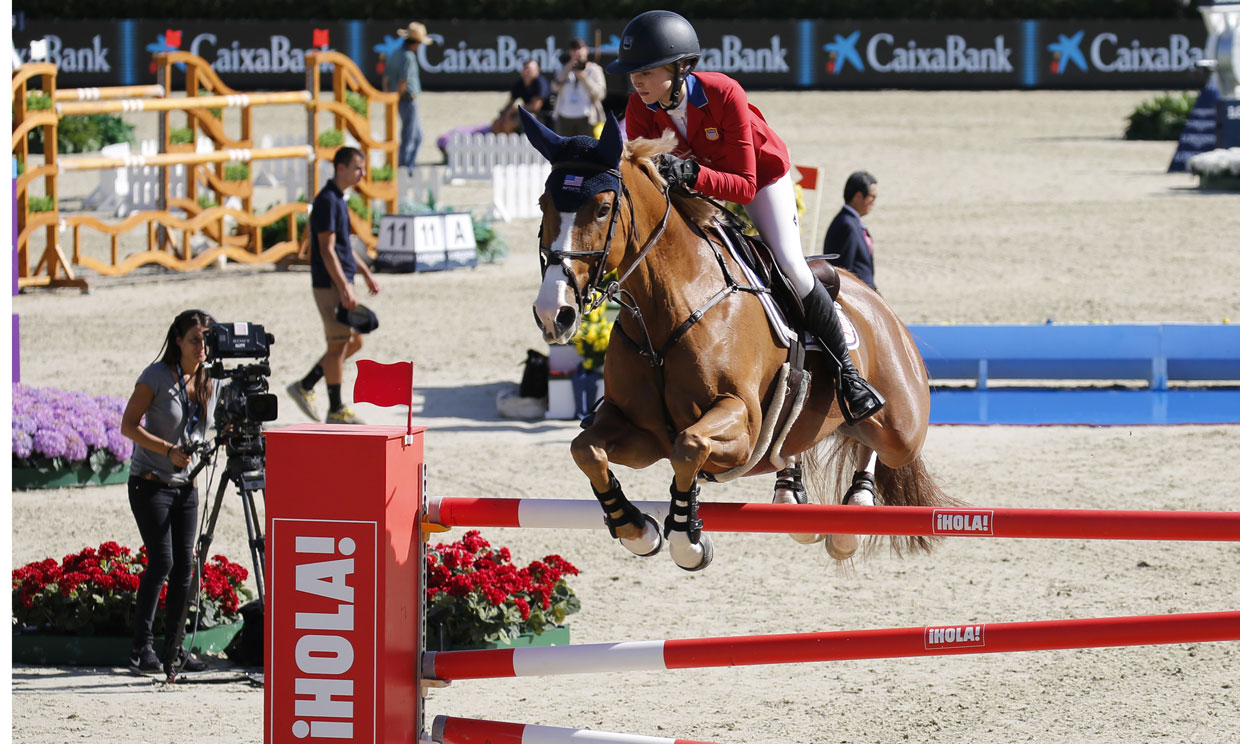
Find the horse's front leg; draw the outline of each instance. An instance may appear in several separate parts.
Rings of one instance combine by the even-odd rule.
[[[621,544],[636,555],[647,556],[657,554],[663,546],[663,537],[655,520],[642,512],[628,500],[610,468],[611,461],[637,469],[646,467],[663,457],[663,450],[652,435],[633,426],[618,408],[606,400],[597,410],[593,424],[574,439],[571,449],[575,462],[589,479],[594,493],[604,510],[604,521],[612,537],[620,540]]]
[[[741,399],[726,397],[721,399],[694,424],[683,431],[675,441],[670,459],[675,475],[671,488],[671,506],[664,526],[673,560],[679,567],[692,571],[704,569],[713,560],[713,546],[708,535],[702,534],[703,523],[697,516],[699,488],[696,478],[708,461],[722,469],[729,469],[747,462],[752,448],[747,407]]]

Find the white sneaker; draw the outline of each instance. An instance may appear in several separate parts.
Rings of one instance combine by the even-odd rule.
[[[317,422],[321,420],[321,418],[317,411],[316,393],[313,389],[308,391],[304,389],[299,381],[295,381],[289,385],[286,389],[289,395],[302,411],[313,420]]]

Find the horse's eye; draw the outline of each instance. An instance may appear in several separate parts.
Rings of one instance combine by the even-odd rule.
[[[599,206],[597,214],[597,218],[601,219],[606,217],[610,214],[611,210],[611,202],[602,202]]]

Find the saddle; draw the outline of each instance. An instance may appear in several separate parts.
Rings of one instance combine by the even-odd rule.
[[[773,297],[789,322],[799,331],[804,331],[804,309],[800,299],[788,279],[779,267],[769,248],[760,237],[745,234],[738,222],[730,219],[718,221],[718,227],[736,248],[741,258],[771,291]],[[811,270],[827,289],[833,302],[838,298],[840,287],[839,274],[824,254],[805,258]]]

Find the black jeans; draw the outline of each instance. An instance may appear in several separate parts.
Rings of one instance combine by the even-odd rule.
[[[161,587],[166,579],[169,583],[166,598],[167,626],[165,632],[168,649],[176,650],[183,639],[183,618],[179,629],[174,625],[184,609],[193,574],[198,498],[197,489],[191,484],[180,486],[167,486],[159,482],[133,477],[128,481],[129,502],[148,555],[148,565],[143,573],[137,594],[134,627],[134,648],[139,649],[153,642],[152,625],[156,614]]]

